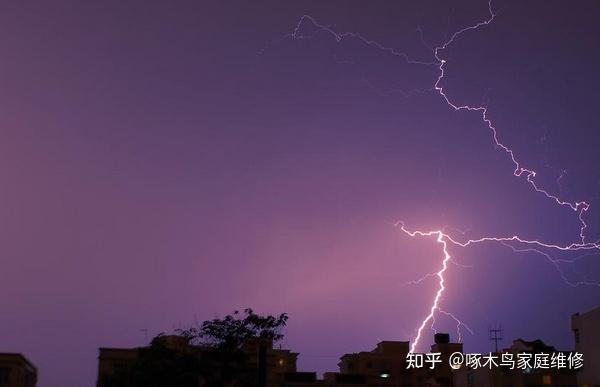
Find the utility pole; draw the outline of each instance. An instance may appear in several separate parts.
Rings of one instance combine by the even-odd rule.
[[[493,342],[494,342],[495,352],[496,353],[500,352],[499,351],[498,343],[504,338],[502,336],[503,330],[501,326],[502,325],[498,325],[493,327],[489,327],[488,331],[489,333],[489,340]]]

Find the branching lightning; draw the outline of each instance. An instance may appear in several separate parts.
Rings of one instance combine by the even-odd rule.
[[[447,316],[454,320],[456,323],[457,338],[458,342],[462,342],[462,332],[460,328],[461,326],[463,327],[472,335],[474,334],[473,330],[467,325],[461,321],[451,313],[440,308],[439,307],[438,312]]]
[[[446,273],[450,263],[462,266],[453,260],[449,250],[451,246],[463,248],[482,243],[497,243],[507,247],[516,252],[533,252],[542,256],[554,266],[565,283],[571,286],[590,285],[600,287],[600,283],[584,280],[575,282],[568,279],[561,267],[560,263],[572,263],[587,256],[600,254],[600,242],[586,242],[585,232],[587,227],[584,217],[590,206],[586,201],[569,202],[541,187],[536,182],[536,171],[523,167],[513,150],[499,139],[498,131],[488,115],[488,107],[483,105],[475,106],[454,102],[441,85],[444,79],[446,61],[440,53],[454,43],[461,35],[490,25],[496,17],[490,0],[488,4],[489,15],[483,20],[454,32],[445,42],[433,48],[425,43],[420,29],[422,43],[432,51],[435,60],[430,62],[411,59],[407,54],[367,38],[356,32],[338,33],[329,26],[320,24],[312,17],[308,15],[302,16],[291,33],[283,38],[301,39],[314,37],[314,35],[302,35],[303,24],[309,23],[318,31],[326,33],[338,43],[345,39],[356,39],[367,45],[403,59],[407,64],[433,66],[438,69],[438,75],[432,87],[421,90],[438,93],[449,107],[456,111],[466,111],[479,113],[482,121],[490,131],[496,147],[508,156],[514,165],[513,175],[526,181],[534,190],[559,206],[569,208],[576,214],[580,227],[578,241],[565,245],[556,244],[538,240],[528,240],[517,235],[507,236],[487,236],[476,239],[464,239],[464,232],[461,238],[454,237],[444,229],[426,231],[409,229],[404,222],[399,222],[395,225],[405,234],[411,237],[432,238],[439,245],[442,253],[440,269],[436,272],[428,273],[419,279],[406,283],[411,286],[432,278],[437,278],[438,286],[427,314],[418,326],[410,349],[413,353],[419,345],[424,329],[428,326],[434,330],[436,314],[442,314],[456,321],[459,342],[461,338],[461,326],[471,333],[474,332],[453,314],[442,309],[441,304],[446,287]],[[572,252],[579,251],[583,253],[574,259],[559,259],[552,256],[552,252]],[[558,183],[566,172],[564,170],[558,178]]]

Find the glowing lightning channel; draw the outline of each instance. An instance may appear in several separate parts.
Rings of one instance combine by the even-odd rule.
[[[448,267],[448,262],[452,259],[447,249],[447,243],[444,239],[444,234],[440,231],[420,232],[422,231],[409,231],[404,228],[404,224],[401,229],[412,237],[417,236],[423,236],[427,237],[436,236],[437,243],[441,244],[444,257],[442,261],[442,267],[436,274],[439,279],[439,287],[434,298],[433,304],[431,306],[429,313],[422,322],[417,331],[417,335],[411,346],[411,352],[413,352],[418,344],[420,338],[423,330],[429,322],[433,320],[435,314],[439,309],[440,300],[445,289],[445,283],[444,274]]]
[[[438,312],[447,316],[454,320],[456,322],[457,338],[458,342],[462,342],[462,333],[460,327],[462,326],[472,335],[474,334],[473,330],[467,325],[461,321],[451,313],[441,309],[438,309]]]
[[[345,39],[350,38],[358,39],[367,45],[386,52],[392,55],[402,57],[408,64],[429,65],[438,65],[439,61],[432,61],[428,62],[413,60],[405,53],[397,50],[391,47],[384,46],[378,42],[365,38],[361,34],[354,32],[350,32],[340,33],[336,32],[328,26],[320,24],[312,17],[308,15],[303,15],[298,22],[293,32],[283,37],[289,37],[296,39],[301,39],[313,37],[312,35],[306,36],[301,34],[302,25],[307,22],[311,23],[318,29],[331,35],[335,40],[338,43]]]
[[[454,32],[445,42],[432,50],[436,61],[430,62],[413,60],[406,54],[366,38],[355,32],[338,33],[329,26],[319,24],[312,16],[303,15],[292,32],[283,38],[301,39],[313,37],[315,35],[302,35],[301,31],[303,23],[310,23],[317,29],[330,35],[338,43],[347,38],[357,39],[370,46],[402,58],[409,64],[436,66],[440,72],[433,87],[421,91],[436,91],[445,101],[447,105],[456,111],[470,111],[480,113],[482,120],[490,130],[496,147],[508,155],[514,166],[513,176],[524,177],[526,182],[532,186],[534,190],[557,204],[571,209],[576,213],[580,224],[579,241],[566,245],[553,244],[537,240],[527,240],[516,235],[500,237],[489,236],[459,241],[443,230],[424,231],[406,229],[404,222],[399,222],[395,225],[400,227],[401,231],[411,237],[435,237],[436,242],[442,246],[443,257],[439,271],[427,274],[418,280],[409,282],[406,284],[419,284],[429,278],[438,278],[438,288],[428,313],[420,324],[411,346],[413,353],[419,344],[423,331],[429,323],[432,330],[436,313],[441,313],[453,319],[457,324],[457,329],[460,342],[460,327],[464,326],[469,332],[473,333],[471,329],[452,314],[441,309],[440,304],[446,287],[444,275],[448,268],[448,263],[454,263],[448,249],[452,245],[463,248],[476,244],[490,242],[499,243],[510,248],[516,252],[534,252],[542,255],[555,266],[563,280],[571,286],[587,285],[600,286],[600,283],[586,281],[570,282],[558,264],[562,262],[573,262],[583,257],[597,254],[600,250],[600,242],[586,242],[585,233],[587,226],[583,216],[591,207],[586,201],[574,202],[566,201],[538,186],[535,180],[536,172],[521,165],[512,149],[501,142],[496,128],[488,116],[488,109],[484,106],[461,105],[452,101],[441,85],[445,75],[445,66],[447,61],[440,56],[440,52],[446,49],[461,35],[488,25],[493,22],[496,16],[492,8],[491,0],[488,0],[489,18]],[[586,253],[572,260],[556,259],[543,250],[555,250],[560,252],[575,251],[583,251]],[[522,248],[515,247],[510,243],[521,244]],[[423,40],[420,28],[422,43],[431,49]],[[564,176],[563,172],[558,180]]]

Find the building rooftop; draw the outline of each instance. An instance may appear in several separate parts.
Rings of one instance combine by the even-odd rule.
[[[511,348],[519,350],[535,352],[535,353],[546,352],[556,352],[556,348],[548,345],[544,343],[541,339],[537,339],[532,341],[527,341],[520,338],[513,341]]]
[[[0,353],[0,362],[5,361],[21,363],[25,363],[24,364],[32,369],[37,372],[37,367],[26,358],[23,354],[19,353]]]

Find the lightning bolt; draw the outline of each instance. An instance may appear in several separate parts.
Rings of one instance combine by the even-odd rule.
[[[586,285],[600,286],[598,282],[583,281],[573,282],[568,279],[558,264],[560,261],[545,252],[540,248],[554,249],[562,251],[587,250],[600,250],[598,243],[586,243],[585,232],[587,225],[584,220],[584,213],[589,210],[590,205],[584,201],[572,203],[564,200],[542,188],[535,182],[536,171],[523,167],[517,158],[513,150],[499,140],[498,132],[492,121],[488,117],[488,108],[484,106],[461,105],[452,101],[441,85],[445,75],[446,60],[440,56],[440,52],[450,46],[460,35],[486,26],[493,22],[496,16],[492,8],[491,0],[488,3],[489,18],[454,32],[448,40],[434,49],[434,55],[439,64],[439,75],[433,87],[449,106],[456,111],[470,111],[480,113],[482,120],[491,131],[495,145],[509,156],[515,168],[513,172],[514,176],[520,178],[524,176],[526,181],[537,192],[561,206],[565,206],[576,212],[580,224],[579,241],[566,246],[557,245],[535,240],[527,240],[517,236],[505,237],[486,237],[459,242],[455,240],[449,235],[441,231],[410,231],[401,223],[401,231],[412,237],[418,236],[425,237],[436,236],[436,241],[442,245],[443,256],[441,269],[437,273],[439,280],[439,286],[434,298],[428,315],[424,318],[419,327],[415,338],[412,343],[411,351],[413,353],[419,344],[423,330],[429,322],[433,320],[436,312],[448,314],[440,309],[439,304],[442,296],[446,288],[444,275],[451,257],[448,251],[448,243],[461,247],[466,247],[472,244],[487,242],[499,242],[517,252],[529,251],[540,254],[547,258],[555,267],[564,281],[571,286]],[[514,241],[528,246],[525,248],[517,248],[507,243]],[[459,324],[464,324],[454,316],[450,314],[453,319]]]
[[[320,24],[312,17],[308,15],[302,16],[291,33],[287,34],[283,38],[301,39],[312,38],[317,34],[303,35],[303,25],[308,22],[318,31],[326,33],[338,43],[345,39],[356,39],[367,45],[401,58],[408,64],[416,65],[433,66],[437,68],[438,76],[433,85],[417,92],[436,92],[450,108],[456,111],[467,111],[479,114],[484,125],[489,129],[496,148],[505,153],[514,165],[513,175],[525,181],[532,189],[557,205],[572,210],[578,218],[579,226],[579,241],[564,245],[536,240],[528,240],[517,235],[507,236],[487,236],[474,239],[459,240],[444,229],[424,231],[408,229],[403,221],[395,224],[405,234],[411,237],[432,238],[440,246],[442,254],[440,267],[437,272],[429,273],[417,280],[405,283],[411,285],[419,284],[430,278],[437,278],[438,286],[427,314],[418,326],[410,349],[413,353],[419,345],[423,332],[428,325],[433,330],[437,313],[445,315],[456,321],[459,342],[461,338],[461,326],[473,334],[473,331],[453,314],[440,308],[446,286],[445,274],[450,263],[458,264],[453,260],[449,250],[450,246],[462,248],[484,243],[497,243],[507,247],[516,252],[533,252],[546,258],[557,270],[564,282],[571,286],[589,285],[600,286],[600,282],[580,281],[574,282],[568,279],[559,264],[573,262],[587,256],[600,254],[600,242],[586,242],[585,230],[588,226],[583,218],[591,206],[585,201],[569,202],[539,186],[535,180],[537,172],[522,165],[512,149],[501,141],[496,127],[488,116],[488,108],[483,105],[474,106],[453,101],[441,85],[445,76],[445,67],[447,62],[440,53],[449,47],[462,35],[490,25],[496,17],[492,7],[492,1],[488,0],[488,16],[483,20],[453,32],[447,40],[432,49],[423,39],[422,32],[419,28],[422,43],[433,51],[434,61],[421,61],[412,59],[405,53],[371,40],[356,32],[338,33],[329,26]],[[566,252],[581,251],[583,254],[571,260],[554,258],[550,252]],[[563,171],[556,182],[560,185],[560,180],[567,171]]]
[[[448,251],[448,243],[443,232],[441,231],[428,231],[430,232],[412,231],[406,230],[402,224],[401,229],[412,237],[418,236],[429,237],[435,236],[436,242],[441,245],[444,256],[441,269],[436,274],[439,279],[439,287],[436,293],[428,315],[423,320],[417,330],[417,335],[415,339],[412,343],[410,351],[413,352],[417,346],[422,333],[427,324],[435,318],[435,314],[439,309],[439,304],[445,289],[445,281],[444,274],[448,267],[448,263],[451,259],[451,256]]]
[[[448,268],[448,263],[453,260],[448,250],[448,246],[451,245],[464,248],[476,244],[488,242],[494,242],[499,243],[510,248],[516,252],[534,252],[542,255],[548,259],[556,268],[564,281],[568,284],[572,286],[586,285],[591,286],[600,286],[599,282],[585,281],[572,282],[568,279],[558,264],[561,262],[567,262],[571,263],[584,257],[595,254],[589,252],[571,260],[555,259],[549,254],[543,251],[543,249],[562,251],[600,250],[598,243],[574,243],[567,245],[561,245],[546,243],[541,241],[525,239],[515,235],[508,237],[485,237],[463,241],[459,241],[455,239],[441,230],[430,231],[408,230],[403,222],[399,222],[397,225],[404,233],[411,237],[435,237],[437,243],[441,244],[443,255],[441,269],[434,275],[438,277],[439,285],[428,314],[422,321],[417,330],[417,334],[411,345],[411,352],[414,352],[418,345],[422,336],[422,333],[426,326],[434,321],[436,312],[447,314],[440,309],[440,302],[446,287],[444,275]],[[431,273],[413,283],[419,283],[432,276]],[[523,248],[517,248],[510,244],[511,242],[527,246]],[[460,320],[452,316],[458,323],[464,325]]]
[[[472,335],[474,334],[473,330],[467,325],[461,321],[454,315],[451,313],[441,309],[438,309],[438,312],[447,316],[454,320],[456,323],[456,327],[458,343],[462,341],[462,332],[460,328],[461,326],[463,327]]]

